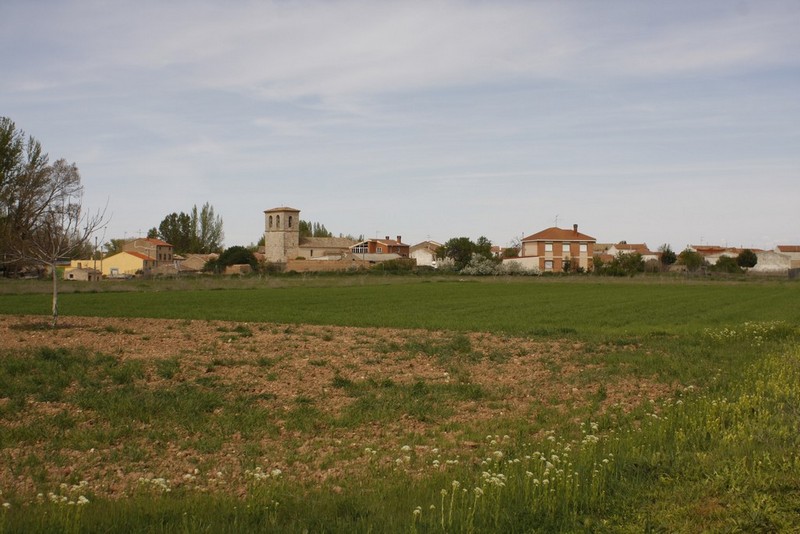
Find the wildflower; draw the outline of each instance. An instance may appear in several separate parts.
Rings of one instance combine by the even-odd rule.
[[[408,452],[412,449],[411,448],[409,445],[405,445],[401,447],[401,451],[404,452]]]
[[[499,451],[494,451],[493,455],[497,460],[501,460],[502,459],[504,455],[503,452],[498,450]]]
[[[455,490],[459,488],[460,486],[460,482],[456,480],[453,480],[451,485],[452,485],[453,490]]]
[[[77,501],[77,504],[80,505],[84,505],[89,503],[89,501],[85,496],[81,495],[80,495]]]
[[[414,509],[413,514],[416,518],[417,517],[421,516],[422,512],[422,510],[420,506],[418,506]]]
[[[483,490],[479,487],[475,487],[473,490],[474,495],[475,493],[476,498],[481,496],[484,494]]]
[[[10,509],[11,508],[11,504],[9,502],[5,502],[1,505],[6,509]]]

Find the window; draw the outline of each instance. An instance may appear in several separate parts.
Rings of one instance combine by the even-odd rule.
[[[551,260],[546,260],[544,264],[544,266],[545,270],[550,271],[554,270],[553,269],[553,261]]]
[[[562,255],[566,255],[565,256],[570,254],[570,243],[566,242],[562,244]]]
[[[288,219],[288,227],[291,228],[292,226],[293,221],[293,217],[291,216],[289,216]]]
[[[581,243],[580,246],[580,252],[585,254],[586,253],[588,252],[588,247],[586,243]]]
[[[382,247],[377,247],[377,253],[382,253],[383,251]]]
[[[276,217],[276,227],[280,228],[280,217],[278,214]]]
[[[272,228],[273,224],[273,218],[270,214],[268,221],[269,219],[269,228]]]
[[[360,243],[352,247],[352,252],[355,254],[364,254],[368,253],[368,247],[367,243]]]
[[[552,252],[553,250],[553,244],[551,243],[545,243],[545,252]]]

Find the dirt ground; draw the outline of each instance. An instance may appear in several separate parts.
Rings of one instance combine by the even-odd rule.
[[[3,352],[51,347],[78,348],[151,364],[159,359],[178,359],[181,370],[169,380],[155,372],[156,365],[146,365],[146,375],[138,380],[146,387],[165,387],[167,382],[192,382],[207,375],[251,398],[261,398],[277,414],[286,413],[306,398],[322,413],[335,417],[354,401],[344,388],[334,387],[336,378],[357,382],[390,380],[397,384],[471,383],[482,387],[490,400],[462,400],[445,420],[426,422],[404,416],[394,421],[370,423],[360,428],[327,428],[320,432],[289,429],[278,415],[276,432],[251,443],[237,432],[228,433],[219,448],[204,452],[186,444],[198,436],[184,435],[170,442],[150,441],[145,424],[136,431],[134,441],[78,451],[61,449],[52,462],[45,460],[44,475],[24,466],[31,457],[46,459],[53,455],[52,444],[45,443],[1,449],[0,488],[29,496],[64,483],[84,487],[94,495],[120,497],[146,485],[177,487],[244,492],[254,464],[269,472],[279,469],[282,477],[317,483],[334,481],[350,472],[404,464],[403,445],[413,443],[413,460],[405,460],[406,468],[421,468],[434,460],[461,458],[477,445],[464,429],[492,427],[492,420],[534,419],[543,405],[569,415],[578,406],[594,403],[601,410],[614,406],[625,410],[669,393],[671,386],[621,375],[601,384],[586,377],[597,376],[603,365],[603,347],[588,347],[573,341],[523,338],[484,333],[455,334],[451,332],[235,322],[65,317],[56,331],[46,329],[47,317],[1,316],[0,343]],[[68,410],[82,426],[99,423],[73,405],[30,401],[24,417],[33,422],[45,415]],[[443,358],[430,352],[452,346],[454,339],[460,342],[457,357]],[[129,453],[132,446],[142,451],[134,460]],[[1,426],[21,423],[0,420]],[[8,402],[0,390],[0,403]]]

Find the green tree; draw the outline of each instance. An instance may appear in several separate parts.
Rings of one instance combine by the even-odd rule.
[[[718,260],[715,265],[711,267],[712,271],[733,274],[741,273],[742,271],[741,267],[737,263],[737,259],[732,257],[723,255]]]
[[[737,255],[736,262],[740,267],[748,269],[754,267],[757,263],[758,259],[756,253],[749,249],[744,249]]]
[[[227,249],[215,260],[209,261],[204,268],[204,270],[219,273],[223,272],[226,268],[232,265],[240,265],[249,264],[254,271],[258,269],[258,262],[252,251],[242,246],[234,246]]]
[[[643,272],[645,268],[645,263],[642,256],[637,252],[631,253],[619,252],[611,261],[603,262],[599,257],[595,257],[594,266],[595,273],[600,275],[615,276],[633,276],[638,273]]]
[[[28,232],[37,219],[57,198],[48,198],[48,188],[54,196],[59,193],[49,188],[51,168],[48,161],[48,155],[43,152],[41,145],[35,138],[26,136],[25,132],[17,129],[15,123],[7,117],[0,117],[0,260],[6,272],[16,272],[32,262],[19,258],[15,252],[21,245],[20,240],[24,240],[23,234]]]
[[[196,204],[192,209],[190,225],[194,239],[191,252],[207,254],[221,251],[224,237],[222,219],[214,213],[214,209],[209,203],[205,203],[198,212]]]
[[[166,216],[161,222],[158,229],[158,237],[174,246],[174,253],[181,254],[191,253],[193,238],[191,231],[191,217],[185,213],[172,213]]]
[[[175,252],[180,254],[191,253],[205,254],[212,253],[217,253],[221,251],[224,237],[222,219],[214,213],[214,208],[209,203],[205,203],[199,210],[195,204],[189,214],[183,212],[169,214],[162,220],[158,228],[157,237],[173,245]]]
[[[702,255],[696,251],[686,248],[678,256],[678,263],[685,266],[688,271],[694,272],[700,269],[706,265],[706,261]]]
[[[299,229],[300,238],[317,237],[333,237],[332,232],[328,231],[324,224],[316,222],[300,220]]]
[[[436,250],[436,258],[441,259],[450,258],[454,263],[454,270],[462,270],[468,263],[471,258],[471,253],[473,244],[469,238],[464,237],[458,238],[451,238]]]
[[[15,124],[9,118],[0,118],[0,241],[2,249],[2,261],[18,265],[31,264],[49,268],[52,278],[52,326],[56,327],[58,318],[58,262],[86,249],[93,234],[105,225],[104,212],[91,213],[84,210],[82,204],[83,188],[77,166],[61,158],[50,166],[47,154],[42,151],[40,143],[31,137],[26,140],[24,132],[17,130]]]
[[[670,245],[665,243],[660,246],[658,250],[661,252],[660,260],[662,265],[667,266],[674,264],[677,260],[677,256],[673,250],[671,249]]]
[[[105,256],[111,256],[119,253],[124,250],[125,240],[123,239],[111,239],[103,245],[104,252]]]

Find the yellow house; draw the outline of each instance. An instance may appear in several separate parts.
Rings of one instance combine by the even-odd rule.
[[[110,278],[125,277],[148,272],[158,264],[155,259],[141,253],[132,251],[126,251],[104,258],[101,263],[101,268],[103,275]]]

